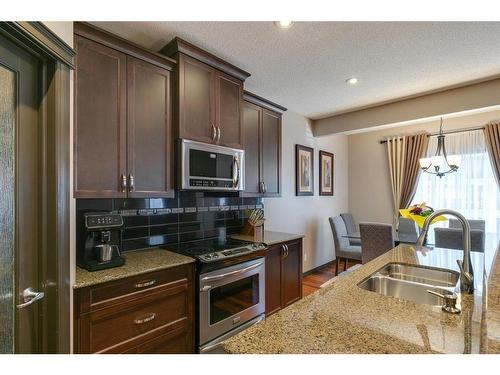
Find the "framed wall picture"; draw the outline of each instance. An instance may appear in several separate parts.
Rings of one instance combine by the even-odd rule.
[[[319,195],[330,196],[334,195],[334,154],[324,151],[319,150]]]
[[[314,176],[313,165],[314,151],[312,148],[296,144],[296,196],[309,196],[314,195]]]

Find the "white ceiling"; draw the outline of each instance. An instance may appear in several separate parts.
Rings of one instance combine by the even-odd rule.
[[[176,35],[185,39],[251,73],[251,77],[245,82],[246,89],[280,104],[305,116],[316,119],[331,114],[486,77],[500,74],[500,22],[485,23],[475,22],[399,22],[297,22],[289,29],[283,30],[278,28],[271,22],[91,22],[98,26],[153,50],[159,50]],[[354,76],[359,78],[359,85],[349,87],[344,80]]]

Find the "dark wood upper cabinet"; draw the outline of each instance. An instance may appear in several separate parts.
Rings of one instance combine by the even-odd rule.
[[[149,51],[87,24],[78,22],[74,25],[76,53],[75,88],[75,113],[74,174],[75,198],[148,197],[170,197],[174,195],[172,176],[173,159],[171,125],[171,91],[170,72],[176,63],[162,55]]]
[[[287,109],[248,92],[244,92],[244,97],[245,101],[244,104],[242,126],[242,145],[245,151],[245,190],[244,195],[249,196],[278,197],[281,195],[281,140],[282,112]]]
[[[115,50],[76,35],[75,40],[76,59],[75,82],[75,116],[74,149],[75,196],[80,198],[91,197],[125,197],[126,193],[121,187],[122,176],[126,176],[126,89],[127,83],[126,70],[126,55]]]
[[[220,135],[218,140],[219,144],[236,148],[241,148],[241,112],[243,100],[243,82],[222,73],[218,72],[216,79],[216,94],[217,102],[216,123],[219,128]]]
[[[265,282],[266,286],[266,317],[286,307],[302,298],[302,239],[291,241],[277,244],[270,246],[266,253],[265,258],[266,278]]]
[[[243,95],[243,82],[250,74],[215,56],[179,38],[175,38],[159,52],[173,58],[177,61],[176,75],[173,81],[175,93],[173,107],[173,119],[174,135],[179,138],[184,138],[203,142],[220,144],[229,147],[241,148],[242,136],[241,126]]]
[[[171,188],[170,177],[171,140],[170,113],[170,72],[166,70],[132,57],[127,57],[128,86],[127,115],[127,160],[129,185],[133,180],[133,186],[129,186],[129,197],[161,197],[169,194]]]
[[[269,197],[274,196],[280,196],[281,190],[281,114],[264,109],[262,113],[262,174],[262,180],[264,184],[264,195]]]
[[[178,107],[176,108],[178,115],[177,121],[179,138],[185,138],[202,142],[213,142],[216,137],[215,122],[216,124],[215,101],[215,82],[216,70],[209,66],[187,56],[179,56],[178,79],[179,84],[176,90],[178,90]]]
[[[261,194],[261,137],[262,108],[249,102],[245,102],[243,109],[242,131],[243,139],[243,147],[245,151],[245,195],[254,195],[256,196]]]

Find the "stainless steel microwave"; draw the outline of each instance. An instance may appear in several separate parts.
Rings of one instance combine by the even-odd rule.
[[[183,190],[206,190],[235,191],[244,190],[244,150],[231,148],[212,144],[208,144],[184,139],[179,139],[179,156],[180,166],[178,176],[179,188]]]

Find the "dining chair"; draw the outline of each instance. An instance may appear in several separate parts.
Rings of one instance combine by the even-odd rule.
[[[341,213],[340,215],[342,218],[345,224],[347,231],[348,235],[360,233],[359,232],[359,227],[356,225],[354,220],[352,214],[348,213]],[[356,238],[349,238],[349,241],[350,245],[359,246],[361,245],[361,240]]]
[[[348,262],[349,259],[361,261],[361,246],[351,245],[347,237],[347,230],[343,219],[339,215],[334,217],[330,217],[329,220],[330,225],[334,241],[335,251],[335,275],[338,275],[338,265],[339,261],[344,260],[344,270],[348,269],[347,268]]]
[[[434,229],[435,243],[435,247],[463,250],[463,232],[462,228],[443,228],[437,227]],[[471,229],[470,233],[471,235],[471,251],[484,252],[485,246],[485,232],[480,229]]]
[[[364,264],[388,251],[394,247],[393,229],[391,224],[377,223],[365,223],[359,223],[362,246],[362,263]]]
[[[484,231],[485,233],[485,220],[468,220],[471,229],[475,229]],[[458,220],[454,219],[449,219],[449,228],[455,228],[462,229],[462,225],[461,224]]]
[[[399,216],[398,235],[398,241],[405,243],[416,243],[418,238],[417,230],[416,227],[415,222],[411,219],[400,217]]]

